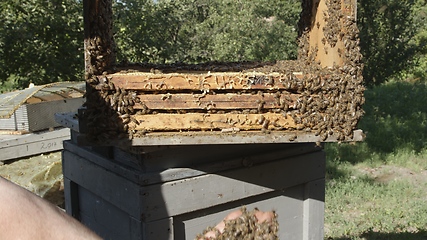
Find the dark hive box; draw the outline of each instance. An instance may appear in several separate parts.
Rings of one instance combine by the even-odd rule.
[[[107,149],[81,147],[71,141],[65,141],[64,145],[63,158],[64,188],[67,212],[100,235],[104,239],[154,240],[193,239],[207,227],[216,225],[230,212],[244,205],[249,209],[256,207],[264,211],[275,210],[278,215],[279,228],[278,239],[296,240],[303,239],[323,239],[324,183],[325,162],[324,153],[312,143],[292,144],[250,144],[143,147],[138,155],[122,152],[119,148],[111,147]],[[130,162],[135,163],[132,168]]]

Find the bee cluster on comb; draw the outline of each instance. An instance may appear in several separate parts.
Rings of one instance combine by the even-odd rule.
[[[273,218],[260,221],[256,215],[261,212],[256,208],[251,211],[247,211],[246,207],[241,207],[239,216],[232,219],[228,219],[224,221],[224,227],[209,227],[204,230],[203,233],[197,235],[195,239],[197,240],[204,239],[214,239],[218,240],[233,239],[239,239],[250,240],[261,239],[274,240],[278,239],[278,231],[279,225],[277,219],[277,214],[273,212]]]
[[[350,3],[333,0],[321,1],[324,5],[324,11],[318,6],[317,15],[313,15],[313,1],[304,0],[300,23],[299,52],[299,60],[291,61],[261,62],[234,62],[230,63],[214,62],[198,64],[150,64],[146,63],[119,65],[112,64],[110,68],[104,69],[99,61],[112,61],[113,54],[111,48],[105,47],[97,37],[89,38],[93,44],[89,44],[88,51],[105,49],[105,54],[91,53],[92,68],[87,71],[87,97],[86,110],[81,118],[86,125],[87,135],[92,140],[105,143],[112,139],[132,139],[147,136],[151,133],[166,133],[205,132],[241,134],[247,133],[266,134],[273,132],[287,133],[289,142],[295,141],[301,132],[314,134],[320,142],[332,137],[338,141],[351,141],[356,126],[363,113],[362,106],[364,102],[363,91],[362,65],[355,15]],[[324,64],[331,59],[335,59],[332,64]]]

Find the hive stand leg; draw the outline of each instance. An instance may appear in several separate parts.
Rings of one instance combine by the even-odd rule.
[[[323,239],[324,231],[324,209],[325,187],[325,179],[323,178],[318,180],[309,182],[305,186],[305,197],[303,207],[304,208],[303,212],[303,239],[308,240]]]

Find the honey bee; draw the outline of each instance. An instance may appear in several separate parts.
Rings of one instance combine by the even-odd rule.
[[[261,115],[257,122],[259,123],[257,124],[263,124],[266,119],[265,118],[263,115]]]
[[[135,112],[134,108],[130,105],[128,106],[127,107],[127,108],[129,112],[129,114],[134,114]]]
[[[137,125],[138,125],[141,123],[138,121],[134,118],[130,118],[130,121]]]
[[[267,82],[266,80],[265,86],[274,86],[274,78],[272,77],[267,77]]]
[[[268,130],[269,124],[270,124],[270,120],[266,119],[265,119],[262,125],[262,129]]]
[[[259,100],[256,100],[256,102],[258,105],[257,109],[259,113],[260,112],[261,112],[264,106],[265,102],[266,101],[261,100],[257,99]]]
[[[297,135],[295,134],[291,134],[293,135],[290,135],[288,140],[291,142],[295,141],[297,139]]]
[[[163,95],[162,94],[161,100],[170,100],[172,98],[172,94],[168,93]]]
[[[123,118],[123,122],[122,120],[123,124],[128,124],[130,122],[130,118]]]

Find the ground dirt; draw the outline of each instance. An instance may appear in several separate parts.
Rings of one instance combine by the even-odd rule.
[[[332,181],[327,189],[326,194],[331,194],[326,198],[325,218],[325,235],[330,239],[425,239],[426,235],[425,215],[421,212],[425,212],[425,189],[427,186],[427,169],[417,169],[393,165],[388,164],[372,167],[364,165],[353,166],[352,174],[346,177],[340,183]]]
[[[419,171],[414,171],[407,168],[395,166],[388,165],[384,165],[379,167],[374,168],[364,167],[359,169],[360,172],[375,180],[375,182],[382,183],[387,183],[392,181],[401,180],[405,180],[411,183],[418,184],[427,183],[427,170]]]

